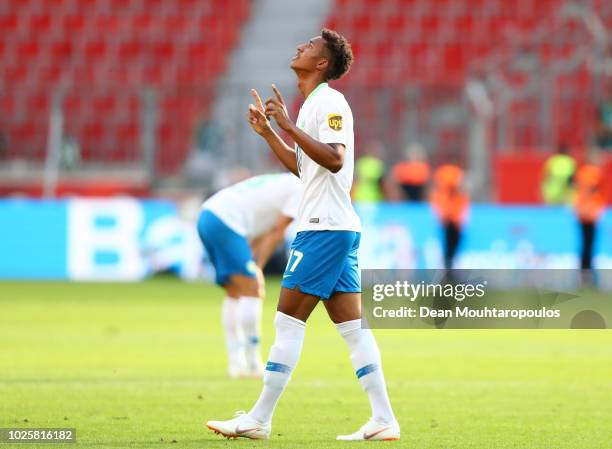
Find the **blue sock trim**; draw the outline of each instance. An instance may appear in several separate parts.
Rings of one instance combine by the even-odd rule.
[[[287,365],[279,363],[268,361],[266,366],[266,370],[269,371],[273,371],[290,374],[291,373],[291,369],[292,368]]]
[[[355,372],[358,379],[378,369],[378,365],[376,364],[370,364],[365,366],[364,366]]]

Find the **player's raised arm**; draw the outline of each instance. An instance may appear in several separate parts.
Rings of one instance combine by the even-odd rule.
[[[314,161],[327,169],[333,173],[337,173],[343,167],[344,161],[345,146],[340,143],[323,143],[311,137],[294,125],[291,131],[287,131],[304,152]]]
[[[282,139],[274,130],[271,126],[269,121],[265,114],[263,104],[256,90],[252,88],[251,93],[255,101],[255,105],[250,104],[247,117],[250,124],[254,131],[263,137],[266,141],[271,149],[286,168],[299,177],[299,175],[295,153]]]
[[[342,167],[344,162],[344,154],[345,148],[343,144],[337,143],[330,144],[321,142],[315,139],[297,127],[289,118],[284,100],[280,92],[273,84],[272,88],[275,94],[275,98],[269,98],[266,102],[265,116],[274,118],[279,127],[286,131],[294,140],[298,145],[313,161],[336,174]]]

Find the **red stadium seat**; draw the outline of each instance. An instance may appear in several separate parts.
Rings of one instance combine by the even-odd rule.
[[[24,84],[27,82],[29,72],[28,71],[28,65],[17,65],[15,66],[9,66],[5,68],[2,78],[5,87],[13,87]]]
[[[105,115],[113,114],[115,112],[117,101],[116,95],[112,94],[106,94],[94,98],[92,103],[92,107],[98,112]]]
[[[71,85],[82,86],[86,86],[90,87],[96,83],[96,71],[92,65],[85,65],[81,66],[77,66],[71,69],[69,73],[69,79]]]
[[[16,108],[16,101],[15,96],[8,92],[0,92],[0,115],[5,116],[3,117],[14,115]]]
[[[47,35],[47,36],[52,32],[53,26],[53,21],[51,16],[48,12],[47,14],[39,14],[30,16],[29,21],[29,36],[36,35],[40,36]]]
[[[66,34],[67,38],[73,39],[84,31],[86,27],[86,23],[85,16],[76,14],[72,15],[66,16],[65,15],[63,23],[63,28]]]
[[[18,141],[30,141],[35,138],[37,132],[36,127],[34,122],[30,121],[25,121],[27,122],[15,123],[12,129],[12,134],[14,138]]]
[[[90,63],[94,61],[104,59],[107,55],[107,45],[106,41],[102,40],[97,40],[95,41],[90,41],[85,44],[85,59]],[[119,56],[123,56],[121,52]]]
[[[101,40],[106,40],[107,36],[126,33],[126,32],[130,27],[126,18],[119,15],[102,15],[90,17],[90,21],[91,28],[86,31],[91,37],[97,37]]]
[[[62,76],[64,72],[61,65],[50,65],[46,66],[42,66],[37,69],[35,80],[41,87],[46,86],[54,86],[61,82]]]
[[[49,53],[51,57],[55,62],[59,64],[63,64],[64,60],[68,59],[72,56],[73,52],[73,46],[72,41],[68,40],[60,40],[51,42],[50,46]]]
[[[30,62],[36,58],[40,55],[40,46],[39,41],[35,40],[29,40],[25,41],[22,41],[17,44],[16,49],[17,53],[22,60]]]
[[[85,124],[83,127],[83,131],[86,136],[88,141],[95,142],[101,140],[104,134],[104,126],[100,122],[96,120]]]
[[[3,37],[16,34],[18,30],[19,26],[19,17],[14,13],[10,13],[8,14],[0,14],[0,37]]]
[[[119,44],[118,55],[119,59],[123,62],[130,63],[130,60],[137,60],[141,55],[143,51],[143,47],[140,41],[134,40],[124,41]]]

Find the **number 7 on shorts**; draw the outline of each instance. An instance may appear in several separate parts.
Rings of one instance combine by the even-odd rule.
[[[301,261],[303,257],[303,253],[300,251],[291,248],[290,252],[287,265],[287,270],[288,268],[289,272],[294,272],[296,268]],[[295,256],[295,259],[291,265],[292,257]]]

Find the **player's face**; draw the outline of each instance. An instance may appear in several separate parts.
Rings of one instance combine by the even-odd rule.
[[[327,66],[328,62],[325,44],[324,40],[321,36],[317,36],[304,43],[300,44],[297,48],[297,52],[291,60],[291,68],[295,70],[313,71],[317,70],[324,70]]]

